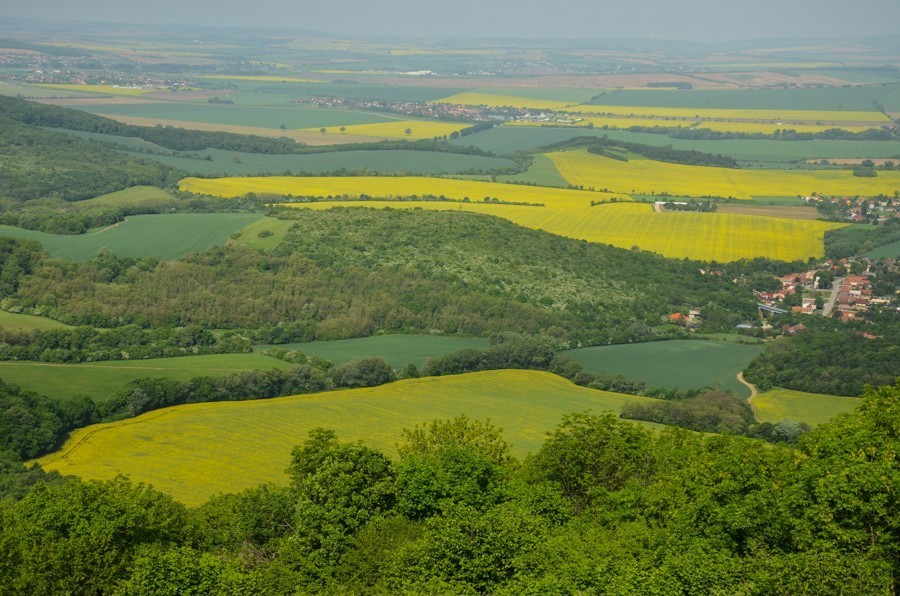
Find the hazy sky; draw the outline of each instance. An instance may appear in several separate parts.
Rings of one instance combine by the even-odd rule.
[[[375,37],[397,36],[528,37],[634,37],[715,42],[733,40],[780,37],[850,36],[900,34],[900,0],[615,0],[563,0],[538,2],[529,0],[201,0],[7,0],[0,9],[0,18],[13,17],[88,21],[165,24],[171,23],[309,29],[344,35]]]

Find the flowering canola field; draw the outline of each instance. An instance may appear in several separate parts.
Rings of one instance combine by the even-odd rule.
[[[666,193],[677,196],[714,196],[747,199],[754,197],[810,195],[815,192],[826,195],[849,196],[873,196],[881,194],[892,196],[900,187],[900,171],[882,171],[874,178],[857,177],[847,170],[743,170],[727,168],[673,164],[646,159],[632,159],[626,162],[592,154],[582,150],[547,154],[562,176],[573,185],[593,186],[623,193],[657,194]]]
[[[243,196],[249,192],[303,196],[332,197],[330,201],[289,204],[297,208],[326,209],[336,206],[382,208],[418,208],[432,210],[460,210],[497,216],[522,226],[572,238],[605,243],[628,249],[636,247],[670,257],[727,262],[745,258],[763,257],[786,260],[805,259],[824,255],[824,232],[841,225],[827,222],[720,213],[656,213],[649,204],[618,202],[591,206],[591,201],[609,200],[617,195],[594,192],[458,180],[417,177],[268,177],[262,178],[183,179],[181,189],[224,197]],[[444,196],[457,202],[437,201],[356,200],[361,194],[384,198],[431,194]],[[505,201],[540,203],[544,206],[484,203],[485,195]],[[458,201],[468,195],[470,202]]]

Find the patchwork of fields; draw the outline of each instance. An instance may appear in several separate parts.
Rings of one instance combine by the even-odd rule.
[[[530,371],[488,371],[462,375],[406,380],[378,387],[254,401],[195,404],[155,411],[121,422],[97,425],[74,432],[62,449],[39,460],[43,468],[88,479],[106,479],[126,473],[135,481],[147,482],[190,505],[200,504],[217,492],[235,492],[267,481],[284,485],[292,448],[304,441],[309,430],[319,427],[335,429],[342,440],[363,440],[369,445],[393,454],[404,429],[430,420],[451,418],[464,413],[472,419],[487,419],[504,430],[504,437],[511,443],[515,454],[520,457],[539,448],[547,431],[552,430],[565,414],[586,410],[618,412],[623,404],[649,399],[582,388],[549,373]]]
[[[712,196],[748,199],[758,196],[805,196],[815,193],[831,196],[875,196],[881,194],[891,196],[900,189],[900,171],[879,172],[878,176],[870,178],[857,177],[847,170],[743,170],[704,166],[690,166],[643,159],[617,160],[589,153],[585,149],[547,154],[564,178],[572,184],[604,188],[620,193],[661,194],[701,197]]]

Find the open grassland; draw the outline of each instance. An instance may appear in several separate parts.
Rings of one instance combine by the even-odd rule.
[[[225,178],[213,179],[185,178],[179,182],[180,189],[202,194],[207,194],[229,198],[242,196],[248,193],[320,197],[335,197],[356,198],[362,195],[379,198],[399,198],[430,195],[461,201],[467,197],[473,202],[481,202],[485,197],[496,198],[500,201],[529,203],[557,207],[588,207],[592,201],[600,201],[624,195],[594,192],[443,178],[434,178],[413,176],[395,177],[359,176],[337,177],[305,177],[271,176],[265,177]]]
[[[51,329],[68,329],[72,326],[44,317],[13,313],[0,310],[0,329],[7,331],[21,331],[28,332],[36,330],[43,331]]]
[[[334,429],[342,440],[363,440],[369,445],[394,454],[403,429],[436,419],[445,419],[464,414],[474,419],[490,419],[513,445],[517,457],[538,450],[547,432],[553,429],[565,414],[584,410],[618,412],[623,404],[647,399],[583,388],[548,373],[532,371],[488,371],[455,376],[406,380],[378,387],[255,401],[188,405],[156,411],[122,422],[99,425],[76,431],[61,450],[39,460],[43,468],[88,479],[105,479],[126,473],[135,481],[147,482],[188,504],[197,505],[218,492],[235,492],[267,481],[284,485],[292,448],[304,441],[309,430],[319,427]]]
[[[447,136],[468,126],[468,123],[460,122],[447,122],[412,120],[397,120],[397,121],[369,124],[363,124],[347,126],[343,132],[333,128],[327,132],[331,134],[348,134],[360,136],[383,138],[416,140]],[[309,129],[310,132],[322,132],[318,129]],[[406,134],[406,130],[410,130],[410,134]]]
[[[500,182],[507,182],[515,184],[530,183],[536,184],[542,186],[553,186],[566,188],[570,184],[561,175],[551,160],[542,154],[533,155],[533,161],[530,167],[524,172],[508,175],[502,175],[496,176],[496,180]]]
[[[753,405],[761,421],[775,423],[785,420],[804,422],[813,426],[823,423],[838,415],[851,411],[860,403],[858,398],[807,393],[786,389],[777,388],[758,394],[753,400]]]
[[[229,245],[245,246],[253,249],[267,251],[275,248],[281,243],[288,231],[295,222],[288,220],[282,220],[271,217],[264,217],[251,223],[232,235],[228,241]]]
[[[900,241],[896,241],[891,243],[878,247],[866,253],[869,258],[893,258],[895,259],[900,258]]]
[[[254,349],[261,350],[272,347],[303,351],[307,356],[318,356],[337,363],[372,357],[380,357],[389,363],[393,368],[399,370],[411,363],[420,368],[427,358],[441,356],[457,350],[468,348],[486,348],[489,343],[487,339],[475,337],[438,336],[418,335],[381,335],[371,337],[329,341],[320,341],[272,346],[260,346]]]
[[[260,219],[263,215],[251,213],[218,213],[214,214],[177,214],[132,216],[112,226],[81,235],[57,235],[8,226],[0,226],[0,235],[35,240],[41,243],[44,250],[54,257],[76,261],[84,261],[96,256],[100,248],[106,248],[119,256],[142,257],[152,256],[162,259],[175,259],[192,252],[200,252],[216,245],[224,244],[234,232]]]
[[[883,113],[873,110],[863,111],[750,109],[688,108],[659,106],[599,105],[578,105],[565,108],[567,112],[586,114],[608,114],[616,116],[656,117],[668,119],[696,120],[761,121],[772,123],[813,123],[828,124],[861,123],[877,125],[886,125],[891,122]]]
[[[289,205],[297,208],[326,209],[337,206],[352,207],[425,209],[432,210],[461,210],[501,217],[519,225],[577,239],[605,243],[628,249],[636,247],[669,257],[728,262],[744,258],[762,257],[788,261],[824,256],[824,230],[842,226],[833,223],[731,214],[707,213],[655,213],[650,205],[622,202],[591,207],[536,207],[498,204],[395,201],[342,201],[293,204]]]
[[[87,207],[100,205],[105,206],[127,206],[142,205],[172,201],[174,198],[171,194],[159,188],[150,186],[138,186],[111,193],[75,203],[78,206],[83,206]]]
[[[698,389],[704,387],[718,387],[744,397],[749,396],[749,389],[735,378],[762,350],[761,346],[699,340],[673,340],[664,341],[582,348],[562,352],[582,364],[589,371],[609,375],[621,375],[627,378],[646,382],[648,386],[681,389]]]
[[[153,91],[153,89],[145,89],[138,87],[122,87],[110,85],[91,85],[69,84],[39,84],[38,86],[50,89],[56,89],[66,91],[72,91],[86,93],[127,96],[133,97],[140,96]]]
[[[632,159],[626,162],[592,154],[583,150],[548,153],[561,174],[572,184],[605,188],[621,193],[662,194],[703,197],[708,196],[731,197],[747,200],[756,196],[805,196],[816,192],[825,195],[854,196],[875,196],[881,194],[892,196],[900,187],[900,172],[880,172],[876,178],[855,177],[849,170],[743,170],[715,167],[682,165],[643,159]]]
[[[775,205],[758,205],[735,203],[728,203],[722,202],[717,205],[717,213],[723,213],[753,215],[767,217],[775,217],[804,220],[815,220],[819,218],[819,214],[817,209],[813,207],[799,206]]]
[[[222,376],[239,371],[279,369],[286,368],[291,365],[282,361],[256,353],[241,354],[221,354],[138,360],[129,360],[71,364],[60,364],[24,361],[0,362],[0,377],[6,382],[13,382],[25,389],[46,395],[56,400],[64,401],[78,395],[87,395],[98,403],[108,400],[130,381],[140,378],[166,378],[185,381],[202,376]]]

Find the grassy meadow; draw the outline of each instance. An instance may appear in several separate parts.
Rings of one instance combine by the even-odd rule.
[[[255,350],[260,351],[273,347],[302,351],[308,356],[318,356],[337,363],[372,357],[379,357],[385,360],[395,369],[400,369],[411,363],[420,368],[427,358],[439,356],[465,348],[487,348],[488,339],[471,337],[413,335],[379,335],[371,337],[328,341],[319,341],[271,346],[257,346]]]
[[[813,193],[840,196],[875,196],[881,194],[892,196],[900,187],[900,171],[879,172],[877,177],[869,178],[856,177],[848,170],[744,170],[705,166],[692,166],[668,163],[639,158],[625,162],[589,153],[585,149],[547,154],[562,175],[570,184],[606,188],[619,193],[663,194],[701,197],[708,196],[731,197],[747,200],[756,196],[806,196]]]
[[[336,430],[341,440],[359,440],[394,454],[403,429],[436,419],[445,419],[464,414],[474,419],[487,419],[504,430],[504,435],[520,457],[541,447],[546,432],[552,430],[565,414],[586,410],[618,412],[623,404],[648,399],[582,388],[549,373],[533,371],[487,371],[463,375],[406,380],[378,387],[254,401],[194,404],[154,411],[126,421],[97,425],[76,431],[59,451],[39,459],[42,468],[89,479],[105,479],[126,473],[135,481],[147,482],[190,505],[199,504],[218,492],[235,492],[267,481],[284,485],[292,448],[302,442],[313,428],[322,427]]]
[[[174,199],[172,195],[165,191],[159,188],[150,186],[138,186],[77,202],[75,205],[88,207],[95,206],[124,206],[145,205],[149,203],[161,203],[170,201]]]
[[[859,405],[859,398],[852,397],[825,395],[808,393],[786,389],[777,388],[758,394],[753,400],[753,405],[761,421],[775,423],[784,420],[804,422],[813,426],[826,422],[836,416],[850,411]]]
[[[6,311],[0,310],[0,329],[7,331],[20,332],[43,331],[53,329],[68,329],[72,326],[49,318],[24,314],[13,313]],[[0,377],[4,376],[0,373]]]
[[[740,396],[749,397],[749,389],[735,378],[762,350],[761,346],[713,341],[687,340],[664,341],[581,348],[562,352],[582,364],[589,371],[610,375],[621,375],[627,378],[646,382],[648,386],[681,389],[696,389],[708,386],[718,386]]]
[[[92,363],[63,364],[23,361],[0,362],[0,378],[7,382],[13,382],[25,389],[46,395],[61,402],[78,395],[86,395],[99,403],[108,399],[132,380],[145,377],[166,378],[185,381],[198,376],[222,376],[235,372],[289,367],[289,363],[256,353],[241,354],[221,354],[138,360],[109,361]]]
[[[35,240],[41,243],[44,250],[54,257],[76,261],[84,261],[93,258],[101,248],[106,248],[120,256],[141,257],[156,257],[160,259],[175,259],[192,252],[200,252],[216,245],[224,244],[234,232],[262,218],[261,214],[247,213],[183,214],[176,214],[131,216],[115,225],[81,235],[58,235],[8,226],[0,226],[0,235]]]

